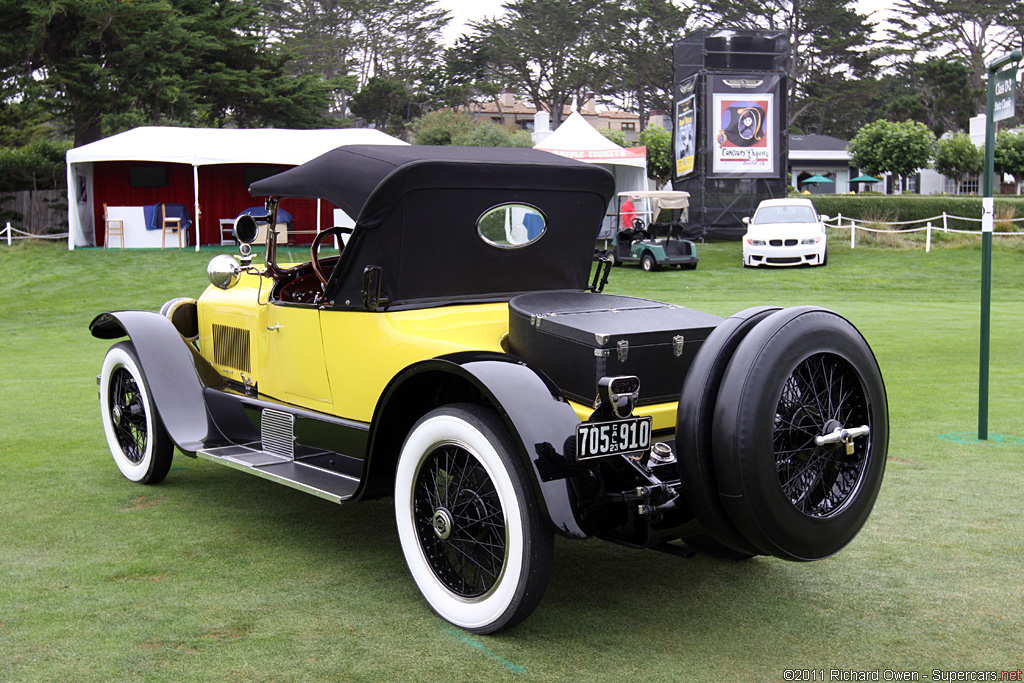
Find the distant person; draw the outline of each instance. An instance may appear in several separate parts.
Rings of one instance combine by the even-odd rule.
[[[636,217],[635,207],[631,199],[628,196],[621,206],[620,210],[621,220],[621,230],[632,230],[634,226],[634,221]]]

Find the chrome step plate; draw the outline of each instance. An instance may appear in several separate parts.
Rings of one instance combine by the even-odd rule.
[[[344,474],[298,461],[288,457],[268,452],[254,446],[236,445],[205,449],[196,452],[198,457],[214,462],[288,486],[330,501],[340,503],[352,497],[358,487],[359,479]]]

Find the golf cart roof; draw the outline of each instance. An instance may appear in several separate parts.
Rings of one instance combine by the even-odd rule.
[[[691,194],[685,191],[653,190],[631,190],[617,193],[620,200],[627,197],[631,199],[647,199],[651,200],[656,210],[665,209],[684,209],[688,208],[688,200]]]

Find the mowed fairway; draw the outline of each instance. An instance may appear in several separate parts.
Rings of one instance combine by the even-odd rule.
[[[760,271],[741,268],[739,242],[701,245],[698,270],[643,273],[637,268],[616,268],[607,291],[669,301],[725,316],[757,304],[820,304],[847,316],[864,334],[877,355],[886,381],[892,425],[887,474],[874,513],[859,536],[838,556],[802,565],[764,557],[736,563],[702,556],[690,560],[598,542],[557,540],[552,582],[540,607],[523,625],[496,637],[469,636],[435,617],[418,594],[399,551],[390,499],[340,506],[179,453],[165,482],[151,488],[130,483],[116,470],[101,431],[95,378],[109,342],[91,338],[87,325],[96,313],[117,308],[157,309],[167,298],[200,295],[212,252],[67,250],[60,245],[0,246],[0,654],[0,681],[643,681],[784,681],[787,668],[835,681],[830,671],[896,671],[1018,671],[1024,663],[1024,242],[998,243],[994,255],[990,432],[1001,440],[977,443],[980,246],[945,246],[930,253],[847,246],[833,234],[827,268]]]

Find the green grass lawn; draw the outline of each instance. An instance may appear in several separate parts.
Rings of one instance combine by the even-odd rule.
[[[739,563],[703,557],[690,560],[603,543],[557,540],[553,580],[539,609],[517,629],[492,637],[469,636],[434,617],[408,576],[395,533],[390,500],[338,506],[217,465],[178,456],[164,484],[146,488],[123,479],[111,459],[100,427],[95,378],[108,343],[89,336],[87,324],[100,311],[119,308],[157,308],[170,297],[199,294],[205,285],[205,265],[215,252],[66,250],[59,245],[0,246],[0,412],[0,681],[273,681],[288,680],[405,681],[553,680],[578,681],[783,681],[785,669],[959,671],[1016,671],[1024,665],[1024,367],[1024,247],[1020,241],[998,244],[994,256],[990,431],[1001,440],[976,442],[980,249],[976,244],[947,245],[928,253],[845,245],[834,235],[827,269],[743,270],[739,243],[701,244],[698,270],[643,273],[636,267],[616,268],[607,291],[663,300],[723,315],[757,304],[821,304],[853,320],[873,346],[885,377],[892,421],[889,465],[874,514],[856,540],[834,558],[805,565],[762,557]]]

